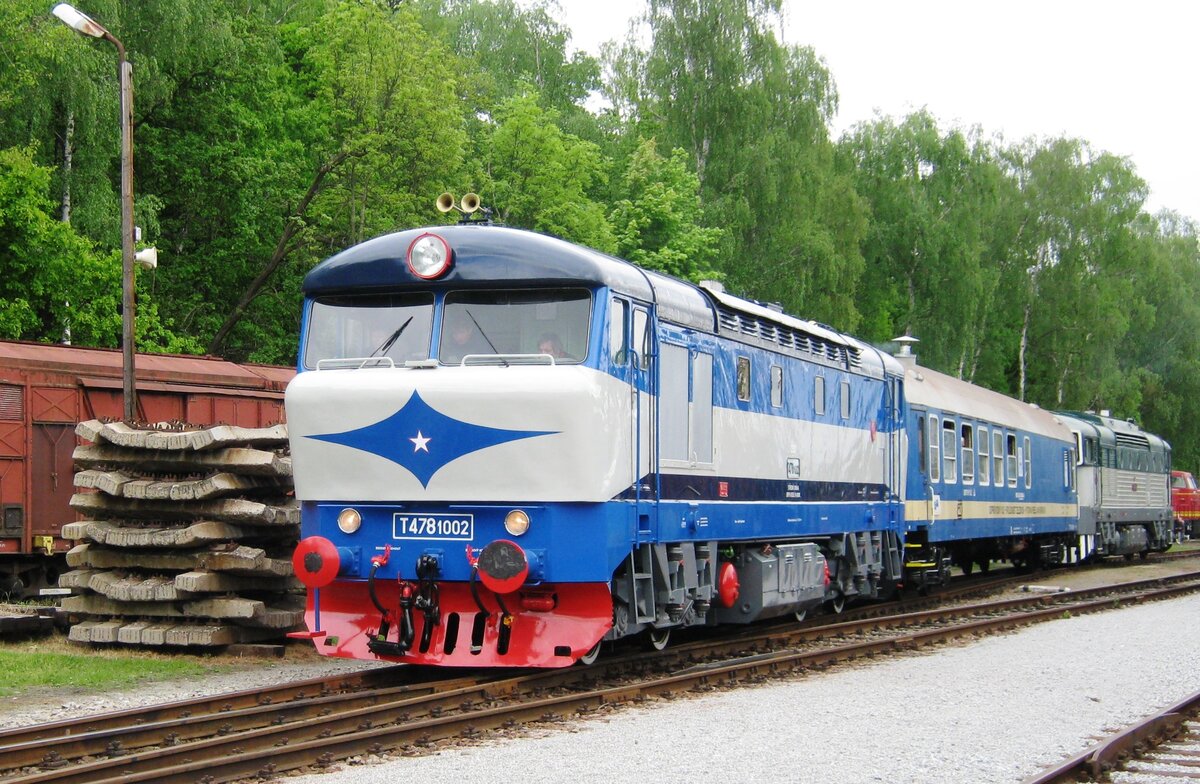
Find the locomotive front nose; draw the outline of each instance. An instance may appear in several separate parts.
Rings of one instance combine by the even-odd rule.
[[[295,576],[308,588],[321,588],[331,583],[340,572],[341,560],[337,548],[330,540],[320,536],[310,536],[300,542],[293,554],[292,563]]]
[[[479,556],[477,564],[481,581],[489,589],[498,594],[505,594],[513,592],[523,584],[529,572],[529,564],[524,550],[514,542],[502,539],[493,541],[484,547]]]

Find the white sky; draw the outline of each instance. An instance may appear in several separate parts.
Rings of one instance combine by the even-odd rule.
[[[1147,209],[1171,208],[1200,221],[1200,39],[1200,4],[1186,0],[1003,0],[822,0],[785,0],[785,42],[810,46],[826,61],[838,87],[840,102],[834,135],[878,113],[898,117],[925,106],[943,127],[980,125],[986,133],[1014,142],[1027,137],[1081,137],[1096,149],[1127,157],[1151,189]],[[625,37],[629,19],[643,10],[645,0],[559,0],[575,47],[598,55],[601,42]]]

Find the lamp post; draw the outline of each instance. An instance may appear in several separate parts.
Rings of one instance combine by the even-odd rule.
[[[107,40],[116,47],[119,58],[120,111],[121,133],[121,225],[122,247],[122,332],[124,421],[133,422],[136,411],[134,332],[135,315],[134,292],[134,223],[133,212],[132,71],[123,44],[102,26],[67,3],[60,3],[53,8],[52,13],[71,28],[82,34]]]

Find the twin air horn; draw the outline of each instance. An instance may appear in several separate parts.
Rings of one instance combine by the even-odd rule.
[[[480,197],[472,192],[466,193],[456,205],[454,195],[446,191],[437,198],[436,207],[440,212],[445,213],[456,210],[462,213],[462,221],[469,221],[474,218],[475,213],[481,212],[483,221],[491,220],[491,209],[481,205]]]

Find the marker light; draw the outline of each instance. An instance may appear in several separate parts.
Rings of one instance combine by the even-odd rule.
[[[337,522],[338,527],[344,534],[352,534],[358,531],[361,525],[361,515],[355,510],[351,508],[346,508],[338,515]]]
[[[451,250],[447,242],[439,236],[431,233],[425,233],[416,238],[410,245],[407,254],[407,264],[414,275],[423,279],[433,279],[441,276],[447,272],[451,265]]]
[[[520,536],[527,532],[530,525],[530,518],[523,510],[512,510],[506,516],[504,522],[504,527],[509,534],[515,536]]]

